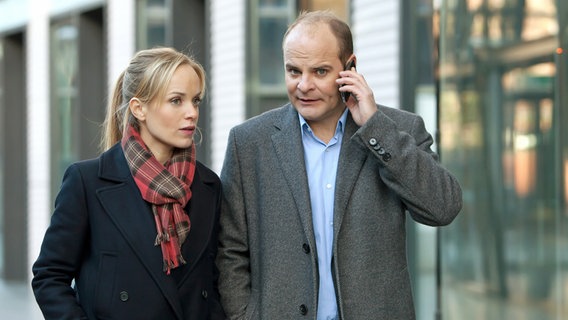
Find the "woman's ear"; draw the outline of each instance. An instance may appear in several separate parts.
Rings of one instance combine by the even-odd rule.
[[[145,119],[145,114],[142,102],[137,98],[131,98],[129,102],[129,108],[131,113],[136,119],[140,121],[144,121]]]

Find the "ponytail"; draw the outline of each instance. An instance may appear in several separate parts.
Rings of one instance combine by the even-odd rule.
[[[124,78],[126,71],[123,71],[119,76],[117,80],[109,102],[107,105],[107,110],[103,124],[103,132],[100,144],[100,148],[102,151],[106,151],[116,143],[121,140],[124,123],[124,114],[121,112],[123,108],[127,107],[127,102],[123,102],[123,94],[122,90]]]

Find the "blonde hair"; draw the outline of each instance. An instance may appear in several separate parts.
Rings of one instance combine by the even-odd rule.
[[[172,48],[161,47],[138,51],[125,70],[119,75],[109,101],[103,127],[103,132],[100,144],[101,149],[105,151],[121,140],[125,128],[128,123],[138,126],[137,120],[130,112],[129,103],[131,99],[135,97],[143,103],[150,103],[163,96],[175,71],[182,65],[189,65],[196,71],[201,83],[201,98],[203,98],[206,82],[204,68],[191,57]]]

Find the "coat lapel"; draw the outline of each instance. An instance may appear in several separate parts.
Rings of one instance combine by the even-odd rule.
[[[106,212],[128,243],[155,282],[171,305],[178,318],[182,319],[182,311],[177,294],[176,282],[169,279],[162,269],[162,252],[154,246],[156,229],[152,214],[147,203],[140,197],[138,188],[132,178],[121,148],[116,146],[101,157],[100,170],[99,175],[103,178],[120,182],[113,186],[101,188],[96,191],[99,199]]]
[[[300,127],[298,115],[294,108],[290,104],[282,110],[284,111],[281,117],[275,121],[276,132],[272,136],[272,140],[275,151],[279,161],[278,162],[291,192],[303,225],[304,231],[310,241],[315,246],[315,240],[310,202],[308,184],[303,151],[303,147]]]
[[[193,269],[208,247],[209,241],[214,228],[215,214],[210,208],[217,202],[214,191],[206,185],[209,181],[203,181],[200,176],[197,169],[191,188],[193,195],[199,195],[198,197],[192,196],[188,212],[191,223],[191,228],[187,238],[182,246],[189,246],[184,251],[182,247],[183,256],[187,263],[184,271],[185,275],[180,284],[190,275]]]
[[[337,236],[340,229],[341,225],[351,193],[358,178],[362,167],[367,157],[367,153],[362,151],[360,146],[354,141],[351,140],[353,136],[359,128],[353,120],[350,113],[348,113],[339,159],[334,204],[334,239],[338,238]]]

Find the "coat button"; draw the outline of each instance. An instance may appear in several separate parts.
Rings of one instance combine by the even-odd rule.
[[[310,248],[308,244],[306,243],[305,242],[302,246],[303,251],[307,254],[311,253],[310,252]]]
[[[207,290],[202,290],[202,294],[201,292],[203,298],[206,299],[207,299],[208,295],[208,294]]]
[[[385,153],[385,149],[381,147],[381,148],[378,149],[377,152],[379,155],[384,155]]]
[[[388,162],[390,159],[391,161],[391,155],[390,153],[386,153],[382,155],[382,157],[383,161]]]
[[[124,291],[123,291],[119,293],[120,297],[120,300],[124,302],[126,302],[129,298],[128,292]]]
[[[371,138],[369,141],[369,143],[371,146],[375,146],[377,144],[377,140],[375,138]]]
[[[302,304],[301,306],[300,304],[299,310],[302,315],[306,315],[308,313],[308,309],[306,305]]]

